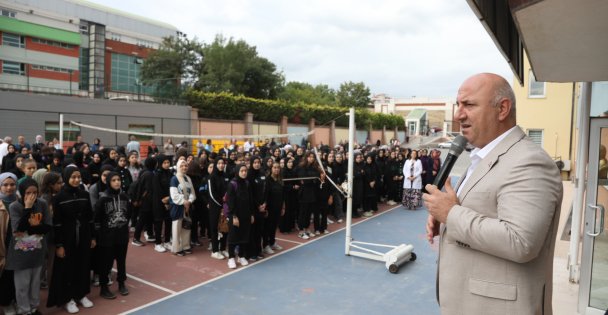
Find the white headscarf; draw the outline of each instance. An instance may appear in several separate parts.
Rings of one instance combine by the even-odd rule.
[[[176,172],[176,176],[179,182],[182,189],[182,193],[187,194],[189,188],[190,193],[194,193],[192,183],[188,175],[187,175],[181,171],[181,166],[188,163],[184,160],[179,160],[177,163]]]

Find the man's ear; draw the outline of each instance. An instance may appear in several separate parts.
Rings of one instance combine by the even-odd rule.
[[[499,112],[499,121],[504,121],[510,118],[511,115],[512,103],[508,98],[504,98],[502,99],[501,99],[497,106],[497,108]]]

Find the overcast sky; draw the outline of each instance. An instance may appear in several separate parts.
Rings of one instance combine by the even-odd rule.
[[[91,0],[97,3],[172,24],[191,38],[195,36],[204,43],[211,43],[217,33],[237,39],[243,39],[249,44],[257,47],[259,55],[267,58],[283,72],[287,81],[300,81],[315,84],[326,84],[335,89],[344,81],[364,82],[371,90],[372,94],[386,93],[393,97],[455,97],[458,87],[466,77],[479,72],[492,72],[500,74],[513,84],[513,75],[507,63],[467,4],[465,0],[294,0],[290,1],[272,0],[158,0],[136,1],[114,0]]]

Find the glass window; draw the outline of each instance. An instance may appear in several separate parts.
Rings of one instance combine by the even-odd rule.
[[[133,124],[129,124],[129,131],[139,132],[154,133],[155,131],[154,125]],[[152,136],[136,135],[138,141],[145,141],[150,140],[153,138]]]
[[[528,137],[535,143],[542,147],[543,143],[543,130],[535,129],[532,129],[528,130]]]
[[[25,64],[16,62],[7,61],[3,61],[3,66],[2,71],[3,73],[21,75],[25,75]]]
[[[1,9],[0,10],[0,15],[11,18],[15,18],[16,17],[16,13],[15,11],[11,11],[3,8]]]
[[[79,62],[80,77],[79,82],[79,89],[82,90],[88,90],[89,86],[89,49],[80,47]]]
[[[540,82],[536,81],[535,77],[532,71],[530,69],[529,74],[529,86],[528,97],[531,98],[544,98],[545,96],[545,89],[546,85],[545,82]]]
[[[141,65],[137,63],[138,57],[121,54],[115,54],[113,53],[111,57],[112,66],[111,75],[111,89],[114,91],[128,92],[136,94],[140,93],[144,95],[147,91],[146,88],[137,84],[139,81],[139,73]]]
[[[63,141],[76,141],[76,137],[81,134],[80,126],[75,126],[68,122],[64,122],[63,133]],[[45,141],[51,141],[55,138],[59,139],[59,122],[55,121],[45,121]]]
[[[22,36],[16,34],[6,33],[2,33],[2,44],[14,47],[21,48],[25,48],[25,38]]]

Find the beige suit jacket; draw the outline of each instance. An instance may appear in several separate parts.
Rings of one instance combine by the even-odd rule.
[[[440,231],[439,263],[437,276],[438,298],[442,314],[552,314],[552,271],[555,240],[562,198],[562,184],[559,171],[555,163],[542,148],[529,140],[518,126],[482,160],[466,182],[459,196],[460,204],[453,207]]]

